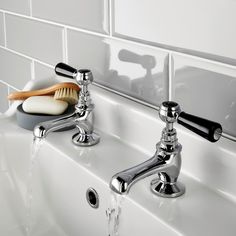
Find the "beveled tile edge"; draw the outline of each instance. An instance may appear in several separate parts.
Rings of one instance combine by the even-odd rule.
[[[6,44],[6,39],[5,34],[6,36],[5,31],[5,13],[1,12],[0,13],[0,17],[2,24],[3,28],[1,29],[1,33],[3,33],[3,36],[0,37],[4,40],[3,41],[1,45],[0,43],[1,46],[5,46]]]
[[[200,52],[189,52],[191,51],[186,52],[182,49],[169,47],[165,45],[153,43],[153,42],[142,40],[135,38],[119,34],[115,32],[114,23],[114,14],[112,14],[114,10],[114,6],[113,1],[115,0],[109,0],[109,6],[110,12],[109,16],[110,20],[109,19],[110,29],[110,33],[109,35],[97,32],[90,30],[83,29],[78,27],[74,27],[69,25],[60,23],[31,16],[29,16],[10,11],[2,9],[0,9],[0,12],[4,12],[5,13],[14,15],[19,16],[33,20],[46,23],[63,27],[69,29],[94,35],[105,37],[111,37],[115,39],[141,45],[155,49],[155,48],[166,52],[175,54],[179,55],[183,55],[187,57],[193,57],[198,58],[204,60],[210,61],[214,63],[218,63],[227,66],[227,67],[234,66],[236,67],[236,60],[235,60],[228,58],[223,58],[223,60],[217,59],[214,58],[215,55],[206,55],[196,54]]]
[[[6,52],[11,54],[17,57],[26,59],[27,60],[28,60],[31,66],[31,79],[33,79],[32,74],[33,59],[26,56],[13,50],[11,50],[5,47],[1,46],[0,45],[0,49],[6,51]],[[4,84],[10,88],[15,89],[13,90],[19,91],[20,89],[9,83],[8,82],[1,79],[0,78],[0,82],[4,83]]]
[[[74,31],[79,33],[83,33],[83,34],[92,36],[97,37],[108,39],[111,39],[117,42],[120,42],[134,45],[145,48],[152,49],[156,51],[159,51],[163,53],[167,53],[168,54],[172,52],[173,51],[167,50],[164,48],[159,47],[151,45],[152,44],[147,44],[140,42],[129,40],[129,39],[112,36],[102,34],[91,31],[86,30],[79,28],[71,27],[67,27],[66,25],[67,31]]]
[[[110,11],[110,4],[111,4],[110,0],[106,0],[105,2],[104,0],[104,20],[103,24],[104,28],[104,33],[107,35],[111,35],[110,30],[110,21],[111,23],[110,14],[111,14]]]
[[[234,66],[234,64],[232,64],[210,59],[204,57],[188,54],[184,52],[179,52],[165,47],[161,45],[157,45],[147,41],[142,40],[138,40],[134,38],[128,37],[114,33],[111,32],[110,35],[108,35],[96,32],[93,31],[75,27],[64,24],[59,23],[48,20],[44,20],[39,18],[33,17],[31,17],[24,15],[8,11],[0,9],[0,12],[6,13],[8,14],[17,16],[40,22],[49,24],[59,26],[68,30],[73,30],[96,36],[98,36],[108,38],[112,38],[117,40],[142,46],[154,49],[154,50],[158,50],[169,53],[175,55],[181,55],[191,59],[191,58],[195,58],[203,61],[208,62],[215,64],[222,65],[222,69],[224,67],[232,68],[236,68],[236,61]],[[112,18],[115,16],[111,14],[110,21],[112,31],[114,31],[114,22]],[[115,0],[109,0],[110,2],[110,10],[114,7],[112,3]]]
[[[175,65],[177,60],[179,59],[183,62],[190,66],[196,67],[205,70],[203,69],[208,70],[213,72],[222,74],[236,78],[236,66],[230,65],[223,63],[206,59],[204,58],[184,54],[180,53],[171,53],[170,55],[172,63],[171,62],[172,69],[170,69],[172,74],[170,81],[171,87],[170,85],[169,90],[172,98],[174,95],[173,87],[172,86],[175,75]],[[226,131],[223,130],[222,137],[223,137],[234,142],[236,142],[236,136],[231,134]]]
[[[64,41],[65,41],[64,33],[65,27],[62,25],[60,25],[45,21],[40,21],[37,19],[31,17],[23,16],[25,15],[14,14],[6,12],[5,13],[6,18],[7,16],[12,17],[19,18],[26,21],[38,23],[44,25],[44,26],[53,27],[56,29],[56,28],[61,31],[60,34],[61,39],[62,43],[61,47],[62,59],[64,63],[65,61],[66,56],[64,50],[65,45]],[[13,51],[18,52],[30,58],[34,58],[34,56],[30,55],[25,52],[21,51],[18,49],[7,47]],[[36,60],[42,61],[42,59],[35,57]],[[7,29],[6,31],[6,46],[7,44]],[[7,24],[5,20],[5,28],[7,28]],[[49,64],[51,62],[45,62]],[[45,58],[44,61],[46,61]]]
[[[109,33],[111,34],[108,34],[112,37],[114,34],[114,28],[115,26],[114,21],[115,23],[114,18],[114,0],[109,0]]]
[[[192,55],[190,55],[173,51],[160,47],[159,47],[141,42],[133,41],[129,39],[112,36],[109,36],[102,34],[90,31],[72,27],[68,27],[61,24],[56,24],[58,23],[48,21],[40,20],[36,18],[26,16],[12,13],[14,14],[12,15],[20,16],[28,19],[45,23],[60,26],[67,30],[73,30],[87,34],[96,36],[100,37],[111,38],[118,41],[129,43],[141,46],[151,48],[155,50],[158,50],[169,53],[171,55],[170,58],[170,63],[173,59],[173,57],[178,56],[182,56],[180,57],[187,59],[185,60],[190,60],[201,61],[201,63],[212,65],[212,69],[217,69],[217,71],[225,71],[229,72],[231,69],[233,72],[232,71],[233,75],[236,68],[236,66],[220,62],[207,59]],[[52,66],[47,63],[45,63],[41,60],[34,58],[31,56],[24,55],[23,53],[18,53],[20,54],[32,59],[33,59],[41,63],[43,63],[47,65]],[[170,67],[169,72],[170,78],[173,73],[172,67],[171,69]],[[7,12],[7,14],[12,14],[11,12]],[[66,46],[67,50],[69,49]],[[168,97],[171,99],[171,96]],[[65,61],[67,60],[66,58]],[[171,62],[170,65],[172,64]]]
[[[170,67],[172,68],[169,68],[171,74],[170,79],[171,83],[170,90],[171,97],[173,97],[173,87],[172,89],[173,80],[175,76],[175,68],[176,60],[180,59],[190,66],[197,67],[202,69],[209,70],[213,72],[228,75],[226,76],[236,77],[236,66],[212,60],[192,55],[188,55],[183,53],[171,52],[170,53]]]
[[[112,36],[115,37],[125,39],[130,41],[137,42],[155,47],[161,48],[172,52],[175,53],[186,54],[184,55],[195,56],[201,58],[210,60],[234,66],[236,66],[236,59],[231,58],[203,52],[187,49],[164,44],[146,40],[122,34],[115,31],[115,26],[113,22],[113,32]],[[114,14],[113,17],[114,19]]]
[[[2,96],[0,102],[1,107],[3,103],[5,105],[7,104],[6,110],[5,111],[1,110],[0,109],[0,114],[3,114],[9,109],[10,103],[9,101],[5,101],[8,99],[4,96]],[[3,86],[5,91],[8,96],[9,94],[9,86],[1,80],[0,81],[0,87]]]
[[[227,64],[220,62],[207,59],[195,56],[183,54],[184,53],[172,53],[173,63],[173,70],[174,68],[175,60],[178,59],[180,59],[188,64],[188,65],[198,67],[198,68],[210,70],[210,71],[219,73],[234,77],[236,77],[236,66]]]
[[[50,22],[50,23],[67,27],[68,28],[70,28],[79,29],[96,33],[101,34],[103,34],[107,36],[111,35],[110,32],[110,26],[111,12],[110,8],[111,4],[111,0],[104,0],[104,8],[103,6],[104,12],[104,20],[102,24],[103,24],[104,28],[103,30],[98,30],[81,26],[76,26],[72,24],[68,23],[61,22],[60,20],[53,20],[46,17],[44,17],[34,13],[33,9],[34,9],[32,2],[32,0],[30,0],[31,4],[31,13],[30,15],[32,19],[36,19],[40,21]]]

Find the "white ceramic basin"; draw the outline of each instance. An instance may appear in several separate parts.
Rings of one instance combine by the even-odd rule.
[[[114,197],[109,188],[109,182],[112,176],[118,172],[141,162],[151,157],[155,150],[155,143],[159,141],[160,136],[163,125],[157,118],[157,112],[92,86],[92,94],[96,107],[95,115],[97,132],[101,135],[101,141],[98,145],[91,147],[75,147],[70,140],[74,130],[49,134],[38,153],[33,166],[30,183],[32,187],[32,199],[30,219],[31,235],[66,235],[101,236],[108,235],[108,222],[106,214],[107,210],[111,208],[111,201]],[[149,183],[154,176],[141,180],[132,187],[129,194],[122,200],[118,231],[120,236],[133,235],[139,236],[174,235],[236,235],[236,207],[235,203],[236,189],[234,182],[236,171],[236,152],[235,143],[223,139],[216,144],[212,144],[177,126],[179,140],[183,146],[182,156],[184,162],[179,179],[186,185],[186,193],[179,198],[169,199],[154,196],[151,192]],[[27,184],[33,134],[17,126],[13,116],[0,119],[0,213],[1,217],[0,226],[0,235],[26,235],[23,225],[27,224],[27,209],[26,204],[28,201]],[[89,187],[95,188],[99,196],[99,207],[95,209],[88,205],[86,198],[86,192]]]

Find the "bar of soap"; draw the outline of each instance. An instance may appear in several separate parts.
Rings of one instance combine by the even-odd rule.
[[[68,107],[68,103],[64,101],[59,100],[55,100],[53,97],[49,96],[33,96],[28,98],[23,102],[22,109],[23,107],[24,112],[29,113],[38,114],[57,115],[63,114],[67,108]]]

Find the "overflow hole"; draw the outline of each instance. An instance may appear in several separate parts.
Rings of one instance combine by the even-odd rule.
[[[99,207],[99,197],[95,189],[91,188],[89,188],[86,193],[86,198],[88,203],[91,207],[96,209],[97,208]]]

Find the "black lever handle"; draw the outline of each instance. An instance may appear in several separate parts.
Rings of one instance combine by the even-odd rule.
[[[58,63],[55,67],[55,73],[58,75],[70,78],[75,79],[77,75],[77,69],[74,68],[66,64],[61,62],[62,63]]]
[[[222,132],[222,128],[220,124],[213,121],[208,120],[203,118],[192,115],[185,112],[181,112],[178,117],[177,120],[177,122],[185,127],[190,130],[204,138],[212,142],[214,142],[218,141],[221,136]]]

